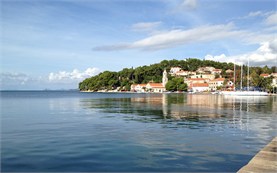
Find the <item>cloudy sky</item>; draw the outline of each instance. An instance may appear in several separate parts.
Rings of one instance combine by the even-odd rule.
[[[134,67],[156,63],[166,59],[183,59],[191,57],[195,58],[244,63],[249,59],[252,66],[277,65],[277,39],[276,35],[277,27],[277,4],[276,0],[156,0],[35,0],[0,0],[1,18],[0,22],[1,30],[1,46],[1,69],[0,73],[1,89],[64,89],[77,88],[79,82],[88,77],[105,70],[118,71],[126,67]]]

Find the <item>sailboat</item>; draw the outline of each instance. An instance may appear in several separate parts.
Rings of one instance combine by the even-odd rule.
[[[249,88],[249,57],[248,60],[248,64],[247,81],[247,91],[243,91],[242,88],[242,78],[243,74],[242,76],[243,71],[242,68],[244,66],[241,66],[241,80],[240,82],[241,86],[241,90],[237,91],[236,92],[235,83],[235,74],[236,68],[235,70],[236,65],[234,63],[234,91],[222,91],[221,93],[224,95],[241,96],[267,96],[268,94],[267,92],[259,91],[250,91]]]

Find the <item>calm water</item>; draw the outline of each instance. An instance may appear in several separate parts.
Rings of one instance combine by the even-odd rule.
[[[100,172],[147,171],[218,172],[235,172],[248,162],[255,154],[277,135],[277,97],[226,97],[219,95],[155,94],[123,94],[64,92],[51,92],[1,92],[1,163],[2,171],[47,172],[60,172],[64,171],[79,172]]]

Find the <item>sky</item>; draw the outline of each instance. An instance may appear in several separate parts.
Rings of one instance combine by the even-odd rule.
[[[163,60],[192,58],[205,59],[224,62],[234,62],[238,64],[247,64],[248,58],[251,66],[277,65],[277,11],[277,0],[271,0],[151,0],[13,0],[0,0],[0,15],[0,43],[1,59],[0,74],[1,90],[29,90],[52,89],[77,89],[79,82],[86,78],[107,70],[112,71],[119,71],[124,68],[128,68],[157,63]]]

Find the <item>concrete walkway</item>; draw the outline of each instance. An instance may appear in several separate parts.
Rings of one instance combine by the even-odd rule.
[[[257,154],[252,158],[248,164],[241,168],[238,172],[239,173],[277,173],[277,137],[276,137],[267,145]]]

